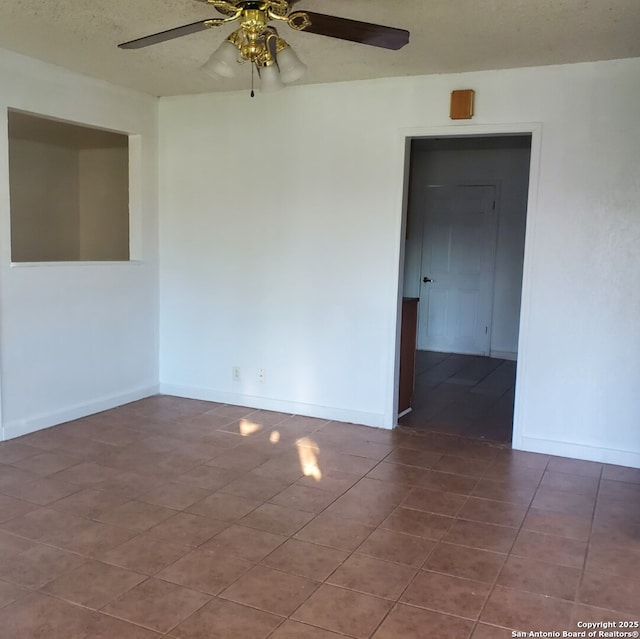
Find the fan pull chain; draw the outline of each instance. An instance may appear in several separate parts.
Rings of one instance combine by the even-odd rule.
[[[251,92],[250,94],[251,98],[255,98],[254,85],[254,78],[255,66],[253,63],[251,66],[252,71],[251,78]]]

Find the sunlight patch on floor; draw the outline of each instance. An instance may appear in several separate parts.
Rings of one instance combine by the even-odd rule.
[[[308,437],[304,437],[296,441],[301,468],[304,475],[308,477],[312,477],[317,481],[322,480],[322,473],[318,463],[318,458],[320,449],[317,443]]]

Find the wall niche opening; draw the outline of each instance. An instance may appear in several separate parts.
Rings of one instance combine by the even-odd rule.
[[[11,262],[126,261],[130,260],[129,185],[129,140],[127,135],[57,120],[9,109],[8,118],[10,191]]]

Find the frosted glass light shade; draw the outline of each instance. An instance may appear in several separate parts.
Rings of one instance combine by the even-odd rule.
[[[275,64],[270,66],[264,66],[260,68],[261,87],[261,91],[265,93],[275,92],[284,88],[284,85],[281,79],[279,69]]]
[[[231,78],[236,75],[238,67],[238,48],[226,39],[211,56],[205,64],[200,68],[205,72],[214,77],[219,76]]]
[[[280,76],[283,82],[288,84],[297,80],[303,76],[307,69],[306,65],[302,63],[291,47],[286,47],[277,54],[277,60],[280,71]]]

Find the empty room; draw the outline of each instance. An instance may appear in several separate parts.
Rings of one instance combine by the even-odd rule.
[[[640,180],[640,38],[640,6],[635,0],[471,3],[454,0],[140,0],[135,3],[25,0],[0,6],[0,628],[11,639],[488,639],[519,636],[637,636],[640,613]]]

